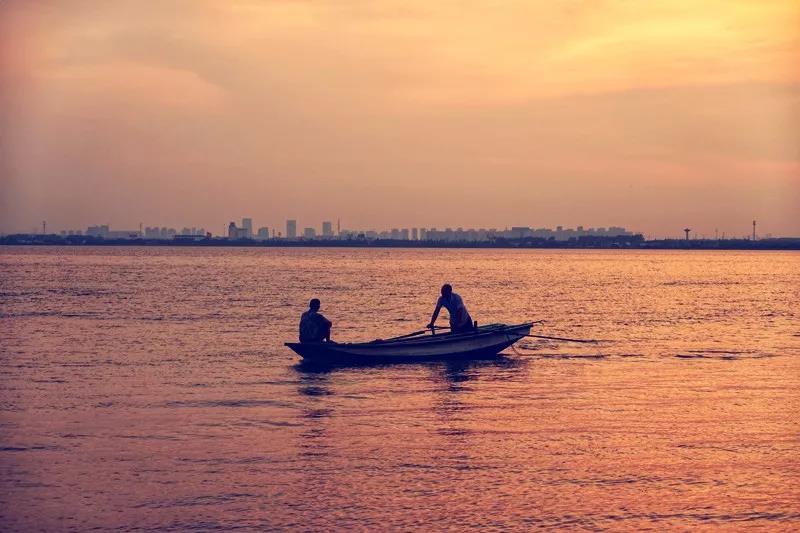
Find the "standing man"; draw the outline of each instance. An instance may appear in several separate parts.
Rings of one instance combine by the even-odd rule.
[[[450,327],[452,332],[455,333],[465,332],[474,330],[474,324],[460,296],[452,291],[452,286],[449,284],[444,284],[441,288],[441,296],[438,300],[430,322],[426,327],[432,329],[442,307],[445,307],[449,311]]]
[[[332,322],[325,318],[319,311],[321,303],[319,299],[315,298],[309,301],[309,310],[303,313],[299,325],[299,339],[301,343],[318,342],[326,341],[332,342],[330,338]]]

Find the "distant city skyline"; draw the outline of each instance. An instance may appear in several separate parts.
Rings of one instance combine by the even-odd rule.
[[[64,226],[46,219],[40,220],[36,223],[10,230],[0,227],[0,234],[40,234],[45,221],[49,233],[74,232],[86,232],[87,228],[105,226],[122,233],[137,231],[142,227],[142,235],[147,236],[149,229],[164,235],[166,230],[171,230],[170,236],[174,234],[190,234],[210,232],[214,236],[229,236],[230,223],[234,222],[242,231],[239,235],[251,237],[269,230],[269,238],[280,236],[285,238],[289,236],[288,227],[294,224],[294,235],[288,238],[303,237],[306,228],[311,228],[320,236],[330,236],[337,233],[337,229],[352,231],[391,231],[392,228],[413,230],[423,228],[453,229],[462,228],[491,230],[506,230],[516,227],[547,228],[598,228],[621,227],[650,238],[683,238],[685,224],[677,223],[666,231],[647,231],[622,224],[589,224],[583,223],[573,224],[561,223],[553,224],[516,222],[512,223],[480,225],[467,223],[459,224],[448,222],[441,224],[418,224],[361,225],[342,223],[340,218],[309,220],[294,218],[279,220],[269,217],[252,216],[229,219],[225,223],[197,224],[156,224],[151,228],[150,223],[142,222],[119,224],[90,222],[84,225]],[[732,228],[719,226],[705,227],[692,227],[690,233],[692,238],[747,237],[753,233],[753,218],[745,218],[739,227]],[[768,220],[758,221],[757,234],[763,237],[800,237],[800,230],[796,233],[782,233],[774,231]],[[326,231],[326,224],[330,225]]]
[[[90,225],[86,229],[74,228],[57,228],[43,220],[38,228],[34,227],[28,231],[4,232],[0,234],[41,234],[45,232],[62,236],[75,235],[102,236],[109,238],[131,238],[170,239],[177,235],[184,237],[208,235],[233,239],[249,239],[264,240],[277,238],[290,239],[323,239],[341,236],[407,240],[427,240],[432,232],[440,234],[436,240],[449,240],[453,238],[452,234],[471,240],[481,240],[491,234],[514,238],[554,236],[559,239],[566,239],[571,236],[590,235],[622,235],[641,234],[649,239],[666,239],[682,238],[703,239],[797,237],[792,235],[780,235],[767,231],[757,233],[757,220],[748,221],[747,231],[734,232],[720,231],[718,227],[710,234],[696,231],[691,228],[683,228],[671,234],[651,234],[617,225],[601,226],[578,225],[570,226],[563,225],[469,226],[444,225],[440,226],[401,225],[386,228],[374,227],[341,227],[341,221],[322,220],[316,225],[298,225],[298,219],[288,219],[282,224],[254,226],[254,217],[243,217],[237,221],[228,221],[224,231],[216,232],[197,226],[176,228],[167,226],[151,226],[140,223],[138,229],[120,229],[109,224]]]

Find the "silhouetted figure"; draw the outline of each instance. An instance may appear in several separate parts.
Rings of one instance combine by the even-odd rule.
[[[318,342],[326,341],[332,342],[330,338],[332,323],[319,312],[320,306],[320,300],[314,297],[309,304],[309,310],[303,313],[299,325],[299,339],[301,343]]]
[[[441,296],[438,300],[430,322],[427,327],[432,329],[442,307],[444,307],[448,310],[450,317],[450,323],[451,331],[455,333],[470,331],[474,329],[473,321],[466,308],[461,297],[452,291],[452,285],[446,284],[441,287]]]

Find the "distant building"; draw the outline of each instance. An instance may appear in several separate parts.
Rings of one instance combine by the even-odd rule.
[[[414,241],[418,240],[419,238],[418,228],[414,227],[415,228],[412,228],[411,236]]]
[[[245,238],[253,238],[253,224],[251,218],[242,218],[242,229],[244,230]]]
[[[316,236],[316,232],[314,228],[304,228],[303,236],[307,239],[314,239]]]
[[[86,235],[88,236],[106,238],[109,232],[109,225],[102,225],[100,226],[89,226],[86,231]]]
[[[511,227],[512,238],[520,239],[531,236],[533,232],[532,232],[531,228],[527,227]]]
[[[291,240],[297,238],[297,224],[296,220],[289,219],[286,223],[286,238]]]
[[[173,228],[162,227],[159,231],[159,238],[164,239],[171,239],[177,234],[177,230]]]
[[[228,238],[234,240],[245,239],[252,238],[252,235],[248,236],[248,232],[246,228],[242,227],[243,228],[237,228],[234,222],[230,222],[228,229]]]
[[[409,240],[409,229],[405,228],[407,229],[402,229],[400,233],[400,238],[403,240]]]
[[[328,221],[323,221],[322,226],[322,236],[325,238],[332,238],[333,236],[332,222]]]
[[[270,235],[269,234],[269,229],[266,227],[261,227],[260,229],[259,227],[257,234],[257,238],[260,240],[265,240],[269,239]]]
[[[105,238],[114,239],[136,239],[141,238],[142,234],[139,230],[116,230],[112,231],[108,231]]]
[[[112,231],[108,225],[101,225],[99,226],[88,226],[86,233],[87,236],[97,237],[105,239],[136,239],[142,237],[142,233],[138,230],[114,230]]]

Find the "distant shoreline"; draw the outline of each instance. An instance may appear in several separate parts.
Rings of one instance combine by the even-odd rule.
[[[303,248],[413,248],[492,249],[614,249],[637,250],[800,250],[800,238],[775,238],[758,240],[738,239],[685,239],[643,240],[640,235],[613,237],[591,237],[560,241],[544,239],[499,239],[491,241],[446,241],[374,240],[296,240],[272,239],[261,241],[249,239],[232,240],[223,238],[180,239],[172,240],[150,239],[107,239],[84,236],[34,235],[8,235],[0,238],[0,246],[119,246],[142,247],[202,247]]]

